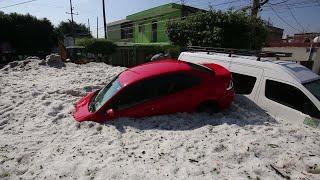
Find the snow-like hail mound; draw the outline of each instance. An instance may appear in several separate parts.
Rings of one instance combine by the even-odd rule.
[[[74,121],[70,113],[75,102],[89,91],[103,86],[119,73],[126,68],[114,67],[101,63],[91,63],[84,65],[67,64],[58,68],[42,65],[40,60],[29,60],[11,63],[0,71],[0,178],[15,179],[56,179],[60,178],[71,179],[244,179],[271,179],[292,178],[319,179],[320,149],[320,134],[319,130],[302,125],[294,125],[286,121],[276,121],[244,97],[237,96],[235,102],[229,109],[213,115],[193,113],[193,114],[182,113],[171,115],[138,119],[125,118],[103,124],[88,122],[80,124]]]

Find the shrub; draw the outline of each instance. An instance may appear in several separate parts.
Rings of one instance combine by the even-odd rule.
[[[183,20],[179,21],[173,21],[168,24],[168,34],[170,39],[174,44],[182,46],[186,46],[190,45],[195,46],[204,46],[219,47],[230,48],[253,49],[260,49],[263,45],[266,40],[267,32],[266,26],[262,20],[258,18],[253,18],[245,12],[234,11],[230,10],[226,12],[218,11],[211,11],[194,15],[187,17]]]
[[[21,55],[31,55],[46,54],[50,53],[53,48],[57,46],[57,35],[52,24],[49,20],[45,18],[43,19],[39,19],[29,14],[24,15],[15,13],[8,14],[4,14],[4,13],[0,11],[0,46],[2,42],[10,44],[13,50],[15,50],[16,54]]]
[[[80,46],[84,46],[87,52],[90,53],[94,54],[98,56],[100,55],[104,56],[108,56],[115,52],[117,47],[117,45],[110,41],[103,39],[95,39],[91,38],[89,39],[80,39],[76,41],[76,44]]]

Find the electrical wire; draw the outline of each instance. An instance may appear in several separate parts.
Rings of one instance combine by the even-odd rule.
[[[304,33],[305,32],[308,31],[304,28],[305,27],[301,25],[301,24],[297,19],[293,13],[290,7],[288,6],[287,6],[291,15],[297,24],[300,26]]]
[[[302,31],[296,28],[290,24],[277,13],[272,6],[272,4],[271,6],[268,2],[268,4],[276,16],[283,22],[288,26],[295,30],[299,31],[300,32]]]
[[[277,5],[285,3],[289,1],[290,0],[284,0],[284,1],[276,3],[270,3],[268,4],[275,6],[273,5]]]
[[[272,7],[275,7],[277,10],[280,6],[280,8],[284,8],[286,9],[288,5],[291,8],[293,8],[301,6],[312,5],[310,4],[315,5],[315,3],[317,3],[316,1],[312,0],[304,0],[304,1],[289,3],[278,4],[278,5]],[[271,5],[273,5],[272,3]]]
[[[1,7],[0,8],[1,9],[3,9],[11,7],[20,5],[30,3],[38,0],[28,0],[30,1],[26,1],[18,3],[5,6]]]

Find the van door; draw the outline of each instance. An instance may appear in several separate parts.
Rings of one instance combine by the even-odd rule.
[[[263,69],[246,65],[239,64],[237,63],[231,62],[230,68],[233,78],[235,93],[238,94],[246,95],[249,99],[255,102],[256,102],[257,91],[258,91],[263,73]]]
[[[296,85],[286,82],[281,81],[266,77],[263,81],[262,91],[260,100],[263,105],[263,108],[269,112],[269,113],[277,118],[280,118],[295,123],[302,123],[306,118],[310,118],[310,115],[319,117],[319,110],[313,108],[316,108],[312,102]],[[308,115],[311,111],[316,113]]]

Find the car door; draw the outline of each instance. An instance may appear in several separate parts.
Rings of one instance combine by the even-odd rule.
[[[154,114],[160,115],[163,114],[167,114],[179,112],[189,112],[193,110],[195,105],[198,101],[196,100],[198,96],[199,91],[198,90],[201,82],[201,78],[191,73],[185,73],[187,72],[181,73],[175,73],[164,76],[160,78],[158,82],[153,86],[157,92],[158,98],[154,100],[153,107]]]
[[[191,111],[194,107],[195,102],[196,104],[195,98],[197,98],[195,92],[202,93],[197,90],[198,86],[201,82],[201,78],[193,75],[189,73],[184,72],[182,73],[174,73],[160,76],[148,79],[125,88],[114,98],[108,107],[114,110],[115,116],[120,117],[140,117],[157,115],[174,113],[179,112]]]
[[[150,88],[149,83],[150,81],[146,80],[146,81],[139,82],[128,86],[123,89],[118,95],[114,97],[108,107],[109,109],[113,109],[114,112],[116,117],[137,117],[150,116],[154,114],[153,109],[153,105]]]
[[[315,116],[319,117],[319,111],[314,109],[315,107],[308,97],[298,88],[293,84],[269,78],[265,78],[263,83],[264,87],[264,93],[262,94],[263,98],[263,108],[267,110],[270,114],[276,117],[287,120],[294,123],[300,123],[304,122],[306,118],[310,118],[310,116]]]

